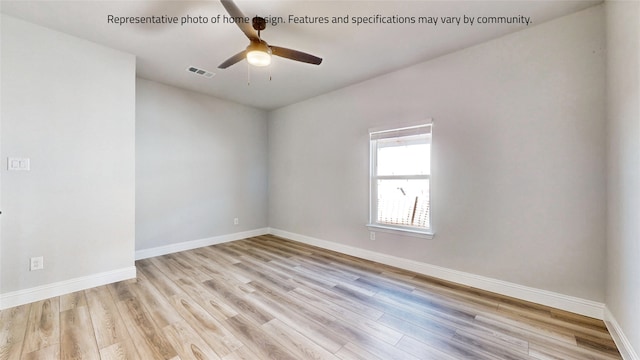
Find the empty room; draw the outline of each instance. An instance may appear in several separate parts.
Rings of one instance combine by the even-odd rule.
[[[640,359],[640,1],[546,0],[498,1],[283,1],[279,0],[143,1],[1,1],[0,6],[0,359],[294,359],[365,360],[480,359]]]

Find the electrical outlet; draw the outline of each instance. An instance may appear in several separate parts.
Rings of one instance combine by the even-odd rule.
[[[234,225],[239,225],[239,218],[234,218]]]
[[[370,240],[375,240],[376,238],[376,233],[372,231],[370,231]]]
[[[32,257],[30,260],[30,271],[32,271],[44,269],[44,263],[43,256],[39,256],[41,257]]]

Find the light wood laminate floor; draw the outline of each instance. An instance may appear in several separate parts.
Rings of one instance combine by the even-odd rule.
[[[271,236],[262,236],[139,261],[137,261],[138,278],[0,311],[0,359],[222,359],[226,360],[291,359],[297,360],[318,359],[390,360],[445,359],[621,359],[602,321],[581,316],[434,279],[406,271]]]

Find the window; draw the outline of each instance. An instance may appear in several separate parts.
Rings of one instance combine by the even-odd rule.
[[[370,222],[369,226],[392,230],[398,230],[427,235],[432,234],[430,194],[431,173],[430,169],[431,139],[431,123],[387,130],[370,131],[370,151],[371,163],[370,186]]]

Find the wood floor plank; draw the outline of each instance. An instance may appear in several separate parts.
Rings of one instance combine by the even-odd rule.
[[[226,265],[234,265],[240,262],[239,254],[234,255],[229,253],[229,251],[224,248],[224,244],[220,244],[220,245],[201,248],[196,250],[196,253],[202,252],[204,254],[213,261]]]
[[[0,359],[7,360],[16,360],[20,359],[22,352],[22,341],[18,342],[8,343],[0,345]]]
[[[101,349],[120,342],[129,339],[129,335],[124,325],[114,301],[106,286],[102,286],[89,289],[85,291],[89,308],[90,308],[93,327],[97,345]]]
[[[426,296],[423,294],[410,293],[412,294],[402,294],[385,292],[376,294],[375,301],[372,300],[373,304],[387,308],[391,305],[392,306],[404,309],[412,312],[427,313],[439,316],[459,319],[464,320],[472,320],[481,312],[483,312],[483,308],[469,306],[452,299],[449,301],[437,296]]]
[[[217,279],[230,284],[234,284],[235,286],[242,287],[246,286],[251,280],[237,273],[232,273],[228,271],[225,265],[217,263],[217,262],[205,257],[201,256],[194,251],[183,254],[197,270],[207,275],[207,280],[212,279]],[[246,290],[250,290],[248,286]]]
[[[467,349],[452,347],[445,343],[440,343],[440,340],[436,340],[428,339],[421,341],[409,336],[405,336],[401,340],[399,345],[409,353],[422,360],[435,360],[446,359],[450,360],[457,359],[470,359],[495,360],[485,355],[476,353]]]
[[[84,290],[60,296],[60,313],[67,310],[74,309],[78,307],[87,306]]]
[[[333,291],[333,287],[325,288],[305,281],[300,283],[301,285],[294,290],[303,295],[309,294],[310,295],[314,295],[327,300],[342,307],[359,314],[369,319],[376,320],[380,318],[385,313],[383,310],[377,309],[367,303],[363,303],[340,295],[337,291]]]
[[[261,326],[265,331],[278,339],[284,346],[288,350],[299,359],[318,360],[334,360],[338,359],[337,357],[302,334],[298,332],[281,321],[277,319],[274,319],[269,322]]]
[[[533,343],[529,345],[529,354],[532,358],[542,360],[579,360],[583,358],[574,356],[565,353],[557,349],[551,348],[548,346],[541,346],[537,344]]]
[[[269,284],[276,287],[285,292],[292,290],[295,287],[287,280],[289,279],[282,278],[274,274],[274,272],[268,272],[259,264],[247,259],[243,259],[243,261],[238,263],[234,265],[253,280],[258,280]]]
[[[496,360],[620,360],[621,356],[602,321],[411,272],[270,235],[266,235],[137,261],[138,278],[98,287],[0,311],[0,360],[85,358],[106,360],[139,359],[185,360],[190,359],[238,360],[307,359],[330,360],[442,360],[465,359]]]
[[[224,357],[243,346],[242,342],[224,326],[224,321],[228,318],[218,319],[214,317],[190,298],[186,296],[176,296],[171,299],[175,309],[182,317],[203,339],[216,354],[220,357]]]
[[[306,259],[298,259],[300,265],[309,269],[317,273],[322,273],[324,277],[334,278],[339,282],[349,283],[360,278],[360,275],[356,274],[351,271],[341,269],[330,263],[325,261],[319,261],[312,258]]]
[[[187,360],[200,360],[204,359],[215,360],[219,360],[220,358],[216,352],[184,321],[168,325],[168,326],[163,329],[165,336],[177,351],[180,359]]]
[[[210,270],[212,266],[214,271],[222,269],[222,271],[218,273],[218,277],[230,277],[232,282],[249,283],[252,278],[246,277],[243,273],[236,271],[228,271],[229,268],[241,261],[239,259],[227,258],[223,253],[216,251],[215,247],[211,246],[193,250],[193,254],[199,258],[201,262],[209,266]]]
[[[22,357],[21,355],[21,360],[30,360],[57,359],[61,359],[60,352],[60,345],[61,344],[57,343],[52,345],[47,346],[35,351],[26,353],[23,352]]]
[[[316,321],[317,323],[325,325],[335,320],[335,317],[320,309],[310,306],[304,301],[298,301],[295,297],[291,297],[289,292],[281,292],[265,283],[260,283],[259,280],[251,283],[257,289],[256,293],[273,301],[285,307],[288,311],[295,312],[309,319]]]
[[[299,266],[301,264],[295,260],[293,255],[284,249],[271,246],[262,241],[263,237],[255,237],[257,238],[248,239],[245,246],[251,248],[253,252],[266,256],[270,257],[270,261],[279,261],[285,264],[289,267]]]
[[[386,326],[378,321],[369,319],[331,302],[322,299],[309,294],[302,294],[299,292],[293,291],[288,293],[292,298],[298,299],[302,303],[306,303],[312,305],[317,308],[320,308],[340,321],[347,324],[358,331],[379,339],[393,345],[397,344],[404,334]]]
[[[271,336],[257,324],[240,314],[236,316],[228,319],[226,321],[237,336],[242,339],[245,344],[261,359],[294,360],[298,360],[298,358],[289,352]]]
[[[153,283],[156,288],[165,298],[169,298],[175,295],[184,294],[184,292],[177,283],[170,278],[165,274],[149,260],[147,259],[136,262],[136,266],[139,272],[144,274],[151,283]]]
[[[160,328],[156,326],[151,317],[141,303],[134,297],[121,301],[117,302],[117,306],[123,320],[130,334],[135,347],[141,358],[150,359],[171,359],[177,356],[177,352],[168,342],[162,333]]]
[[[384,342],[365,331],[358,329],[348,322],[338,318],[325,312],[320,312],[312,307],[305,306],[305,302],[298,302],[293,298],[278,293],[264,285],[255,284],[256,289],[270,300],[280,304],[284,304],[290,313],[298,313],[307,319],[309,319],[325,328],[325,329],[348,341],[356,342],[366,344],[366,348],[381,354],[384,359],[413,359],[413,357],[390,344]],[[278,316],[282,316],[282,313],[277,312]]]
[[[134,284],[138,280],[133,279],[129,279],[131,280],[122,281],[106,285],[109,291],[116,302],[129,300],[130,299],[135,297],[131,292],[129,288],[129,284]]]
[[[303,266],[299,265],[290,269],[295,273],[295,278],[318,286],[322,288],[331,288],[339,284],[333,279],[322,277],[318,277],[315,272]]]
[[[472,344],[466,344],[453,340],[457,329],[454,327],[449,327],[438,321],[414,321],[410,322],[405,320],[407,318],[399,318],[385,314],[380,322],[398,330],[402,330],[407,335],[400,340],[400,347],[409,347],[414,355],[427,356],[432,357],[438,354],[433,349],[438,349],[459,358],[479,358],[486,359],[491,357],[483,351]]]
[[[160,270],[164,275],[166,277],[173,281],[176,281],[182,278],[188,277],[188,274],[182,270],[180,266],[174,262],[171,261],[171,258],[168,254],[163,256],[146,259],[148,261]]]
[[[129,286],[130,290],[143,305],[158,328],[162,328],[182,320],[180,316],[176,314],[171,304],[147,278],[143,273],[138,275],[136,283]]]
[[[31,353],[48,347],[52,345],[59,345],[60,337],[59,308],[59,298],[52,298],[32,303],[31,305],[23,348],[23,353]]]
[[[530,348],[547,349],[554,353],[563,354],[568,358],[587,359],[610,359],[614,358],[619,359],[621,358],[619,354],[615,355],[610,355],[581,348],[577,346],[577,342],[558,337],[553,335],[548,336],[548,333],[536,328],[530,328],[512,323],[510,319],[500,318],[488,318],[480,316],[475,320],[484,326],[494,328],[502,332],[516,336],[521,336],[527,340]]]
[[[518,342],[527,343],[518,334],[514,335],[499,331],[502,329],[486,326],[476,320],[477,315],[467,309],[463,312],[457,312],[449,310],[441,312],[442,306],[433,306],[429,304],[418,303],[414,304],[401,301],[396,301],[397,299],[381,296],[376,298],[384,304],[375,306],[387,306],[387,311],[380,321],[396,328],[400,323],[400,328],[406,326],[412,329],[409,333],[419,332],[421,328],[426,330],[453,337],[456,330],[479,331],[493,336],[499,339],[508,339],[512,342]],[[414,328],[410,326],[418,326],[419,328]]]
[[[551,317],[557,319],[570,323],[574,324],[578,324],[586,328],[594,329],[598,329],[602,331],[607,332],[607,328],[604,322],[600,320],[590,317],[580,315],[563,310],[551,308],[549,310]]]
[[[115,343],[100,349],[100,360],[128,360],[141,359],[137,353],[133,347],[128,344],[124,343]]]
[[[239,313],[229,304],[227,304],[223,298],[213,293],[202,284],[189,279],[180,279],[178,283],[188,294],[184,294],[192,299],[199,305],[217,319],[226,320],[224,319],[235,316]]]
[[[295,297],[291,297],[291,292],[287,296],[283,296],[263,285],[256,284],[255,286],[261,294],[267,297],[272,301],[285,306],[288,312],[294,312],[298,313],[305,318],[311,320],[342,338],[353,341],[363,341],[369,344],[376,343],[376,349],[393,357],[403,357],[408,358],[407,355],[393,349],[392,346],[386,346],[382,344],[385,340],[392,342],[395,340],[389,340],[392,330],[388,329],[384,332],[382,324],[378,326],[369,324],[365,320],[365,324],[361,324],[357,321],[350,322],[346,319],[339,318],[325,311],[320,310],[308,305],[306,301],[295,301]],[[354,314],[353,319],[358,316]],[[380,339],[375,337],[380,335]]]
[[[618,351],[614,342],[612,339],[605,339],[599,336],[579,335],[575,337],[579,348],[590,349],[594,349],[607,354],[616,355]]]
[[[4,311],[0,312],[0,359],[12,360],[19,359],[22,353],[23,341],[25,334],[27,323],[24,319],[28,318],[31,305],[27,304],[8,309]]]
[[[273,319],[273,317],[268,313],[263,311],[252,303],[246,300],[244,296],[240,291],[221,282],[213,280],[208,280],[203,283],[204,286],[214,293],[218,294],[239,313],[251,318],[259,324],[263,324]]]
[[[382,360],[381,358],[373,354],[350,342],[343,346],[340,350],[335,353],[337,357],[343,360]]]
[[[313,339],[319,345],[330,352],[336,352],[346,343],[345,339],[335,332],[327,328],[325,324],[320,323],[296,311],[292,311],[286,304],[282,304],[277,301],[270,298],[261,293],[257,293],[251,295],[254,300],[261,303],[262,307],[277,315],[279,320],[285,323],[290,327],[308,337]]]
[[[419,357],[407,352],[407,348],[400,346],[400,343],[395,346],[379,340],[367,334],[358,333],[354,331],[348,338],[352,341],[357,342],[365,350],[377,355],[383,359],[388,360],[420,360],[420,357]]]
[[[461,330],[457,330],[453,338],[453,340],[461,344],[472,347],[475,349],[479,349],[499,359],[512,360],[531,360],[531,358],[528,354],[528,350],[523,351],[523,349],[511,346],[511,343],[497,341],[497,339],[483,336],[479,333]]]
[[[193,279],[199,282],[203,282],[212,278],[204,272],[197,268],[190,258],[183,253],[177,253],[175,254],[167,255],[167,262],[171,263],[175,268],[180,269],[181,272],[186,274],[186,277]]]
[[[89,310],[86,306],[82,306],[69,309],[60,313],[60,323],[61,341],[60,346],[62,359],[95,359],[99,358],[99,352],[91,321]]]
[[[242,346],[242,347],[238,349],[232,353],[224,357],[223,360],[252,360],[259,359],[259,357],[254,353],[246,346]]]
[[[475,294],[446,287],[442,287],[435,284],[426,284],[423,282],[417,283],[412,280],[409,283],[416,285],[416,289],[412,292],[417,295],[423,296],[427,295],[435,298],[444,299],[447,301],[455,301],[455,302],[468,304],[474,307],[482,308],[488,310],[495,310],[499,309],[500,303],[498,300],[491,298],[480,297]]]
[[[534,333],[538,333],[546,337],[555,339],[564,342],[573,346],[578,346],[575,337],[564,332],[559,332],[554,329],[549,328],[536,324],[532,324],[526,321],[510,318],[504,318],[497,315],[484,313],[486,314],[477,315],[476,320],[480,322],[489,322],[493,320],[494,323],[500,323],[505,327],[522,329]]]
[[[480,326],[470,326],[456,329],[456,335],[464,334],[466,336],[484,340],[501,345],[499,347],[509,348],[522,353],[527,353],[529,348],[529,342],[522,338],[513,336]]]
[[[581,337],[587,339],[593,339],[593,341],[605,343],[609,345],[611,344],[611,338],[607,330],[599,327],[585,326],[579,323],[574,323],[571,321],[564,321],[556,317],[552,317],[549,313],[541,315],[539,312],[533,312],[523,311],[519,308],[511,305],[500,305],[498,310],[508,312],[513,317],[532,324],[536,324],[543,327],[553,329],[559,332],[577,337]]]
[[[139,356],[131,340],[131,338],[112,296],[106,285],[85,290],[85,294],[90,312],[96,341],[99,350],[102,358],[113,359],[134,359],[139,357]]]

